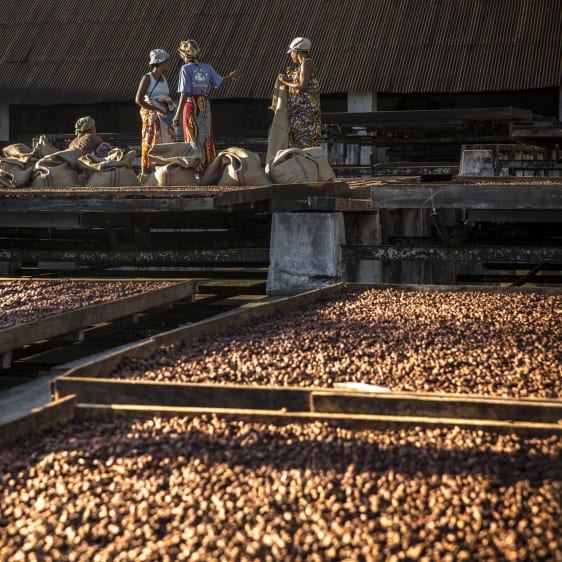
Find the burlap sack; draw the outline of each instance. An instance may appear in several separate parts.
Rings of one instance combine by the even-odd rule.
[[[5,157],[23,162],[26,162],[33,158],[34,158],[33,149],[26,145],[22,143],[18,143],[10,145],[3,148],[2,151]]]
[[[46,135],[40,135],[38,142],[34,148],[34,152],[35,156],[39,159],[49,155],[60,151],[60,149],[56,147],[52,144],[48,142]]]
[[[15,187],[25,187],[30,183],[34,166],[13,158],[0,158],[0,170],[11,175],[12,176]]]
[[[196,168],[200,163],[202,159],[201,153],[194,148],[190,143],[175,142],[173,143],[167,143],[157,144],[150,148],[148,152],[148,156],[149,162],[153,167],[158,166],[163,166],[174,163],[181,163],[186,167]]]
[[[270,180],[262,168],[259,155],[241,148],[235,147],[232,147],[220,152],[205,172],[200,181],[200,185],[239,186],[262,186],[271,184]]]
[[[184,186],[195,186],[199,183],[193,168],[180,162],[178,163],[172,163],[162,166],[156,166],[154,171],[152,171],[143,186],[161,187]]]
[[[132,168],[123,166],[118,166],[116,167],[106,168],[102,170],[91,172],[88,176],[85,182],[85,187],[114,187],[139,186],[140,184],[137,176]]]
[[[32,176],[31,187],[43,188],[66,187],[73,187],[82,185],[78,175],[77,171],[66,163],[62,163],[57,165],[43,166],[36,164],[33,169]]]
[[[54,146],[47,141],[46,135],[41,135],[35,147],[31,148],[23,143],[18,143],[7,146],[3,148],[3,154],[8,158],[14,159],[26,164],[34,162],[46,156],[59,152],[59,149]]]
[[[80,149],[68,149],[45,156],[36,162],[33,169],[31,187],[45,187],[49,188],[56,187],[66,187],[81,186],[82,184],[78,175],[77,166],[78,160],[82,153]]]
[[[54,166],[58,166],[61,164],[65,164],[74,169],[77,169],[79,159],[82,155],[82,151],[79,149],[65,149],[67,150],[58,151],[45,156],[41,158],[37,161],[35,166],[47,167]]]
[[[119,148],[114,148],[108,153],[106,157],[101,157],[91,154],[87,154],[79,157],[77,164],[79,170],[86,172],[94,172],[107,170],[111,168],[121,167],[128,168],[133,168],[133,162],[136,156],[136,151],[132,150],[127,152]]]
[[[8,172],[4,170],[0,170],[0,187],[13,188],[17,187],[14,181],[14,176]]]
[[[266,162],[271,161],[277,152],[288,147],[289,129],[288,110],[287,106],[288,98],[288,90],[286,86],[280,82],[277,77],[274,87],[274,92],[270,109],[274,110],[274,116],[269,130],[268,139],[268,144],[266,158]]]
[[[106,157],[101,157],[90,154],[84,155],[79,158],[77,163],[79,171],[81,169],[84,179],[84,185],[87,187],[113,187],[136,186],[140,185],[138,178],[132,167],[136,152],[133,150],[126,152],[119,148],[114,148],[108,153]]]
[[[291,148],[277,152],[273,160],[267,163],[266,167],[266,171],[272,182],[278,184],[301,183],[328,181],[336,177],[326,157],[321,148],[313,148],[305,149]]]
[[[303,149],[304,153],[311,155],[316,161],[319,167],[318,170],[318,181],[329,181],[335,178],[336,176],[323,149],[320,147],[316,147],[310,148]]]

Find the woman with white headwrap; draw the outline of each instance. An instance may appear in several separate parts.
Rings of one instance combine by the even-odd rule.
[[[178,50],[185,64],[181,67],[178,88],[180,99],[174,120],[174,125],[178,125],[183,110],[183,129],[185,142],[190,142],[193,146],[202,155],[202,162],[198,169],[199,173],[205,171],[216,156],[216,151],[212,128],[211,106],[208,100],[209,91],[239,78],[238,70],[231,72],[225,77],[218,74],[210,65],[200,62],[200,50],[198,45],[192,38],[181,42]]]
[[[89,116],[84,116],[77,120],[75,124],[75,138],[69,143],[69,148],[77,148],[81,150],[83,154],[92,154],[99,157],[105,158],[109,152],[114,148],[110,143],[104,141],[102,137],[97,133],[95,120]]]
[[[177,141],[172,121],[174,115],[175,105],[170,96],[168,83],[165,75],[169,69],[169,55],[164,49],[155,49],[150,52],[150,71],[144,75],[140,82],[135,99],[136,104],[140,107],[142,123],[141,162],[142,174],[145,175],[151,167],[148,158],[148,150],[156,144],[173,142]]]

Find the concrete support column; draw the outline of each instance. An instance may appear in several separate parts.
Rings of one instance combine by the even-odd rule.
[[[273,214],[272,220],[270,250],[270,263],[267,282],[267,295],[289,295],[327,286],[341,281],[343,268],[341,253],[341,245],[345,243],[345,227],[342,213],[306,213],[281,212]]]

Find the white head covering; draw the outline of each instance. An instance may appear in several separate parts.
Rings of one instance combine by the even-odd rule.
[[[77,136],[82,134],[91,129],[96,125],[95,120],[90,116],[85,116],[78,119],[75,124],[75,135]]]
[[[150,52],[150,56],[149,65],[152,65],[159,64],[165,61],[170,58],[170,56],[165,50],[161,49],[155,49]]]
[[[309,51],[311,47],[311,41],[304,37],[298,37],[294,39],[290,42],[288,53],[294,50],[299,51]]]

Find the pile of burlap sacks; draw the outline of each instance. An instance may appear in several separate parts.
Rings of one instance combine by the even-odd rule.
[[[119,148],[113,148],[105,158],[89,155],[83,155],[81,149],[71,149],[61,150],[48,142],[43,134],[33,148],[21,143],[9,145],[3,148],[3,157],[0,157],[0,186],[13,187],[55,188],[60,187],[73,187],[77,186],[92,187],[139,186],[139,181],[133,167],[133,161],[136,156],[135,150],[126,152]]]
[[[258,154],[238,147],[232,147],[220,152],[205,172],[201,175],[196,172],[202,158],[190,143],[178,142],[156,145],[148,152],[152,170],[143,183],[146,186],[160,187],[205,185],[234,186],[260,186],[276,184],[320,182],[332,180],[336,176],[321,148],[279,150],[263,168]],[[43,135],[33,148],[19,143],[5,147],[0,162],[0,186],[12,188],[20,187],[48,188],[81,186],[86,187],[106,187],[137,186],[141,184],[132,166],[137,152],[113,148],[105,158],[84,154],[78,149],[61,150],[49,143]]]
[[[202,175],[196,172],[201,160],[201,155],[188,143],[177,142],[155,145],[149,152],[148,157],[153,170],[143,185],[148,186],[185,186],[192,185],[213,186],[260,186],[276,184],[321,182],[333,180],[335,175],[322,149],[318,148],[300,149],[295,148],[280,150],[266,165],[262,166],[259,154],[237,147],[230,147],[220,152]]]

